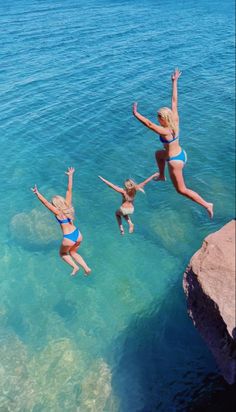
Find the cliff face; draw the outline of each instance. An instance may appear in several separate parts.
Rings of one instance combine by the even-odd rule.
[[[194,324],[208,345],[213,354],[220,369],[226,381],[231,384],[236,382],[236,345],[235,296],[236,292],[235,285],[235,219],[227,224],[220,230],[206,237],[200,250],[197,251],[192,258],[184,274],[183,286],[187,299],[188,312]]]

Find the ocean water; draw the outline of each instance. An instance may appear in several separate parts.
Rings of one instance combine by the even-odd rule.
[[[183,272],[191,257],[200,246],[205,236],[221,227],[235,216],[234,195],[235,110],[234,83],[234,1],[178,0],[77,0],[58,1],[40,0],[6,1],[0,0],[1,41],[0,96],[1,160],[0,311],[0,410],[6,412],[140,412],[229,411],[231,389],[222,379],[211,354],[188,318],[182,284]],[[137,100],[140,112],[155,121],[158,107],[169,105],[171,89],[170,74],[175,67],[180,67],[183,73],[179,81],[179,108],[181,119],[181,142],[189,157],[185,172],[186,183],[215,205],[215,218],[210,222],[204,209],[174,192],[169,178],[166,183],[151,182],[136,198],[134,216],[135,232],[121,237],[114,216],[121,198],[98,179],[98,174],[121,186],[128,176],[140,182],[155,171],[154,151],[161,147],[156,135],[147,129],[132,116],[132,103]],[[30,189],[35,183],[48,200],[55,194],[64,195],[67,179],[64,173],[68,166],[75,166],[74,203],[79,227],[84,237],[80,252],[94,271],[88,279],[81,273],[75,278],[69,277],[70,269],[58,256],[61,235],[59,226],[52,215],[37,201]]]

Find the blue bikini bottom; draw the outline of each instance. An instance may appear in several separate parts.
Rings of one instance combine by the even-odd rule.
[[[74,242],[78,242],[77,241],[80,235],[80,232],[78,228],[77,227],[74,231],[68,234],[64,234],[64,236],[63,237],[68,239]]]
[[[169,161],[167,162],[175,160],[176,161],[183,161],[181,162],[186,163],[187,161],[187,156],[186,152],[182,149],[180,153],[178,155],[170,157],[165,160]]]

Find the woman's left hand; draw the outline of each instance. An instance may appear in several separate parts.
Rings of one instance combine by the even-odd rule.
[[[152,175],[152,179],[156,180],[154,179],[157,178],[158,178],[160,174],[161,173],[157,172]]]
[[[171,77],[173,81],[174,80],[178,80],[179,76],[180,77],[182,73],[177,67]]]
[[[68,169],[65,173],[69,176],[69,175],[73,175],[73,174],[75,171],[76,170],[72,167],[68,167]]]

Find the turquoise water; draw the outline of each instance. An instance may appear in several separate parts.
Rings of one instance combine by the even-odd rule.
[[[28,0],[20,2],[0,2],[1,27],[0,112],[1,142],[1,241],[0,360],[0,407],[2,411],[150,412],[189,411],[204,398],[212,405],[213,393],[227,391],[211,355],[188,318],[182,284],[184,269],[206,235],[220,227],[234,217],[234,127],[234,30],[233,1],[220,2],[159,0],[129,1],[89,0],[58,2]],[[199,206],[176,194],[169,180],[164,184],[152,182],[137,197],[134,217],[135,233],[121,238],[113,213],[120,204],[120,196],[105,186],[96,176],[101,175],[120,186],[128,176],[139,182],[155,171],[154,151],[161,147],[157,137],[134,118],[131,109],[133,101],[139,101],[139,111],[155,121],[157,107],[170,104],[170,73],[177,65],[183,72],[179,85],[179,106],[181,118],[181,140],[189,159],[185,172],[186,183],[215,205],[215,217],[212,222]],[[70,278],[68,267],[58,257],[61,235],[59,226],[47,210],[39,203],[30,190],[35,183],[49,200],[53,194],[64,194],[66,185],[65,169],[69,166],[75,166],[74,201],[79,225],[84,237],[81,253],[93,270],[91,277]]]

